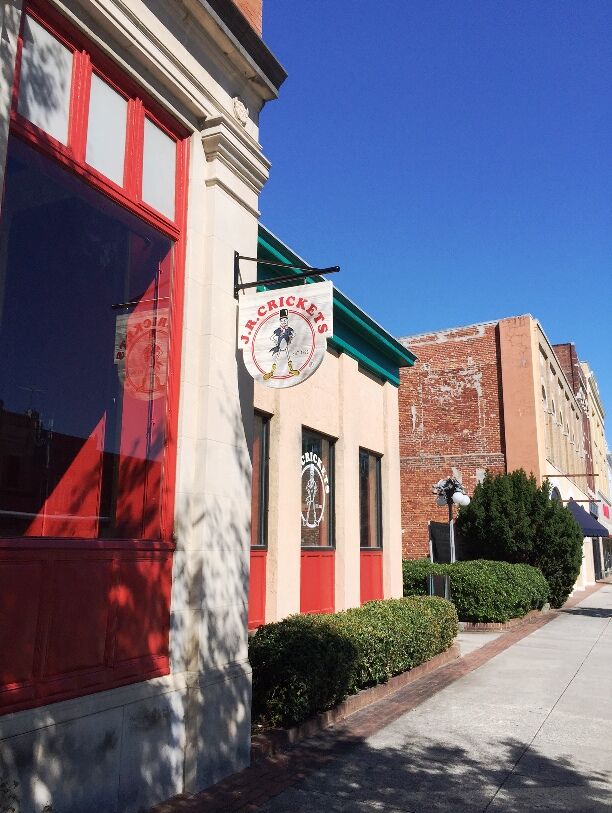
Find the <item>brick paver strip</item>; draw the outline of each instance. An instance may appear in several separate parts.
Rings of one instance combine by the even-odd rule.
[[[512,628],[496,639],[460,659],[454,660],[367,707],[355,712],[338,724],[310,738],[288,747],[286,751],[265,757],[242,771],[193,796],[179,795],[154,807],[149,813],[248,813],[257,810],[272,798],[363,741],[465,675],[477,669],[497,655],[557,617],[559,610],[530,618],[528,623]],[[571,609],[604,585],[601,581],[567,600],[563,609]]]

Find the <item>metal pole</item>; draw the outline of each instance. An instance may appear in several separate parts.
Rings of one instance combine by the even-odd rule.
[[[453,510],[453,506],[452,497],[447,499],[448,504],[449,518],[449,532],[450,554],[450,559],[451,563],[455,563],[455,548],[454,531]]]

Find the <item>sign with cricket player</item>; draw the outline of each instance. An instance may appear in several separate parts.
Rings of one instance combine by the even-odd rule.
[[[333,335],[333,286],[330,281],[315,283],[270,291],[241,295],[239,315],[238,347],[242,349],[245,366],[254,379],[269,387],[280,388],[295,386],[310,377],[320,365],[326,353],[326,340]]]

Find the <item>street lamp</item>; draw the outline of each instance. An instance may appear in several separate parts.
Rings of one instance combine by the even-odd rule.
[[[455,552],[454,527],[453,514],[453,505],[466,506],[470,504],[470,497],[466,494],[462,485],[456,478],[451,477],[440,481],[431,487],[436,497],[436,503],[440,506],[447,505],[449,514],[449,531],[450,557],[451,563],[456,561]]]

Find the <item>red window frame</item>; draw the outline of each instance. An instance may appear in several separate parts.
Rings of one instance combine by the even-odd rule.
[[[0,713],[11,712],[161,676],[169,673],[169,636],[176,463],[187,205],[187,187],[190,131],[179,123],[107,56],[44,0],[28,0],[24,5],[17,54],[13,89],[10,133],[58,163],[86,183],[174,241],[166,404],[166,441],[163,454],[159,516],[160,540],[26,537],[0,539],[0,571],[2,619],[0,626],[0,650],[8,654],[0,664]],[[74,53],[73,59],[67,145],[63,144],[20,115],[17,109],[24,26],[26,13]],[[85,162],[91,76],[93,70],[128,101],[123,187],[116,184]],[[175,192],[175,218],[170,220],[141,199],[145,115],[176,143]],[[21,624],[21,631],[16,639],[14,630]]]
[[[169,114],[105,54],[76,29],[58,12],[40,0],[30,0],[24,4],[17,51],[11,115],[11,132],[41,152],[57,161],[95,189],[121,205],[174,241],[174,269],[171,294],[169,369],[166,404],[168,433],[163,462],[162,494],[160,500],[160,517],[161,539],[171,543],[173,526],[175,482],[176,442],[178,419],[179,379],[182,326],[184,266],[185,262],[185,229],[187,210],[187,186],[189,151],[189,131]],[[23,32],[26,14],[30,16],[74,54],[73,59],[67,142],[66,146],[20,114],[17,109],[22,51],[24,43]],[[93,71],[128,101],[123,188],[85,162],[91,79]],[[145,117],[149,119],[176,143],[175,192],[175,219],[171,220],[142,200],[142,183]]]

